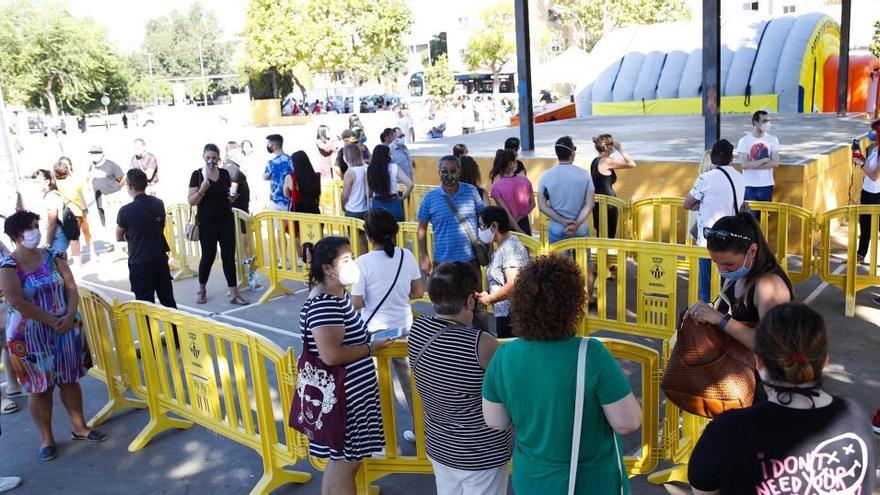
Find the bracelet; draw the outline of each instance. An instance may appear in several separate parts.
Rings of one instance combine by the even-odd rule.
[[[374,352],[374,348],[372,343],[370,342],[366,343],[366,344],[368,348],[368,353],[367,357],[368,357],[372,356]]]

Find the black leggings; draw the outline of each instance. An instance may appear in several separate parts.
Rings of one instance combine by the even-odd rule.
[[[618,208],[610,205],[607,208],[608,230],[608,238],[616,238],[616,232],[618,220]],[[600,236],[599,227],[599,206],[595,205],[592,213],[593,223],[596,233],[596,237]]]
[[[869,247],[871,235],[871,215],[859,215],[859,239],[857,251],[858,255],[865,257],[867,254]],[[863,190],[861,192],[860,204],[865,205],[873,205],[880,204],[880,193],[873,193]]]
[[[218,242],[220,247],[223,272],[227,282],[227,287],[237,287],[237,281],[235,251],[235,229],[234,218],[231,216],[224,219],[214,219],[199,224],[199,229],[201,252],[198,275],[200,284],[206,284],[216,257]]]

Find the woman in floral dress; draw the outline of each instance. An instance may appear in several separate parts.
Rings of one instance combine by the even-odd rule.
[[[15,242],[15,248],[11,254],[0,259],[0,287],[8,303],[7,334],[7,346],[12,358],[12,366],[25,393],[29,395],[29,404],[32,416],[41,436],[41,444],[38,454],[43,461],[53,460],[58,454],[51,424],[54,387],[59,386],[61,398],[70,418],[72,439],[100,443],[107,439],[106,435],[87,426],[84,418],[82,392],[78,382],[92,363],[84,339],[81,319],[77,312],[78,298],[76,284],[63,253],[39,247],[40,243],[39,216],[29,211],[20,211],[5,219],[4,232]]]

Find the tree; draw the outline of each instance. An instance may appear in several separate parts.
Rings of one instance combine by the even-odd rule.
[[[449,66],[447,55],[444,53],[439,55],[432,65],[424,72],[424,78],[426,93],[438,99],[442,99],[454,92],[455,80],[454,75]]]
[[[142,48],[142,60],[146,60],[147,54],[152,56],[154,76],[159,78],[176,77],[192,77],[201,75],[200,53],[206,75],[231,73],[233,48],[232,43],[221,41],[222,32],[219,21],[213,12],[204,8],[200,2],[196,0],[185,13],[174,9],[169,15],[148,20]],[[229,88],[229,82],[221,79],[211,79],[207,84],[209,93],[214,94]],[[192,81],[191,89],[200,88],[201,81]],[[200,89],[194,93],[201,95]],[[141,77],[148,75],[140,72]]]
[[[245,73],[252,75],[271,70],[290,75],[305,97],[306,88],[302,81],[304,76],[311,73],[329,73],[333,79],[362,83],[368,79],[387,80],[396,78],[405,68],[405,53],[402,37],[409,30],[412,23],[412,14],[403,0],[376,0],[369,2],[350,0],[250,0],[246,25],[242,35],[245,41],[245,59],[242,67]]]
[[[447,33],[445,31],[434,35],[429,43],[429,63],[433,63],[433,61],[437,60],[440,55],[444,55],[448,53]]]
[[[876,21],[873,26],[874,28],[874,32],[871,43],[870,48],[871,53],[876,57],[880,57],[880,21]]]
[[[497,103],[500,90],[500,83],[499,74],[515,52],[512,30],[513,8],[510,4],[500,4],[493,7],[488,8],[481,12],[482,26],[476,30],[476,34],[470,38],[464,53],[464,61],[471,71],[484,68],[490,71],[493,77],[493,98]]]
[[[123,103],[128,98],[128,74],[122,59],[107,42],[105,30],[90,19],[73,17],[62,4],[23,0],[5,3],[0,10],[0,76],[11,101],[37,107],[47,106],[53,118],[62,110],[77,113],[100,108],[100,96],[108,95],[114,105]]]
[[[637,24],[649,24],[670,22],[690,19],[691,13],[686,0],[600,0],[594,1],[572,0],[554,0],[550,8],[552,19],[564,24],[576,34],[574,42],[588,53],[604,34],[606,27],[609,29]]]

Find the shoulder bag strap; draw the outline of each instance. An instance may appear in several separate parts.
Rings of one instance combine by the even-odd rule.
[[[441,191],[444,199],[460,225],[463,227],[468,238],[470,243],[473,245],[478,245],[478,242],[470,224],[462,218],[455,205],[451,198],[444,192],[446,191]]]
[[[724,174],[731,186],[734,200],[733,204],[734,208],[734,216],[740,211],[740,208],[736,192],[735,186],[730,176],[727,171],[722,168],[724,167],[718,167],[718,169]]]
[[[381,307],[395,287],[399,277],[401,270],[404,257],[404,253],[401,247],[401,258],[393,281],[391,285],[386,293],[382,299],[373,311],[373,312],[363,325],[366,327]]]
[[[448,330],[452,328],[462,328],[462,326],[457,324],[452,323],[440,329],[430,338],[428,340],[422,348],[411,361],[411,367],[414,373],[417,364],[424,353],[427,349],[440,335],[444,333]]]
[[[583,403],[585,392],[585,378],[587,359],[587,353],[589,345],[590,337],[586,337],[581,339],[579,344],[576,377],[575,403],[572,442],[570,461],[570,468],[568,494],[575,495],[576,480],[577,474],[583,415]]]

